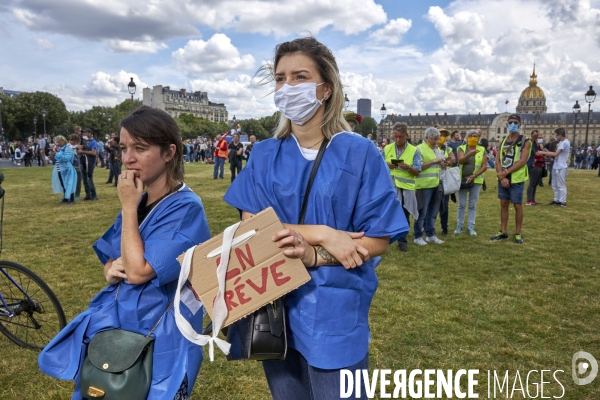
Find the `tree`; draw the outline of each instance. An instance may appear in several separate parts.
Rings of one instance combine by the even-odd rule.
[[[368,117],[363,118],[363,119],[361,124],[355,128],[355,132],[359,133],[363,136],[365,137],[369,134],[372,134],[377,131],[377,123],[374,118]]]
[[[248,119],[240,122],[243,132],[249,136],[254,135],[259,140],[264,140],[270,136],[263,126],[258,120],[254,119]]]
[[[268,134],[268,136],[272,136],[278,123],[280,114],[281,114],[279,110],[273,114],[273,115],[260,118],[259,121]]]
[[[25,140],[36,131],[39,134],[43,133],[43,128],[44,120],[42,114],[42,110],[46,110],[46,132],[51,135],[58,134],[63,125],[69,120],[69,113],[66,109],[65,105],[59,98],[52,94],[45,92],[36,92],[34,93],[23,93],[14,98],[3,96],[2,118],[5,129],[5,136],[10,140]],[[37,122],[34,127],[34,118],[36,118]]]

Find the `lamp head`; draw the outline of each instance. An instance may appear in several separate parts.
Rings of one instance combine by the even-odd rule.
[[[47,117],[46,116],[46,111],[44,108],[41,113],[42,113],[43,118]]]
[[[573,112],[574,114],[578,114],[579,113],[581,108],[579,104],[578,103],[578,99],[573,107]]]
[[[386,117],[385,116],[387,112],[387,109],[385,108],[385,104],[383,104],[380,110],[382,117]]]
[[[128,85],[128,90],[131,95],[135,94],[136,88],[136,84],[134,82],[133,77],[129,78],[131,79]]]
[[[594,102],[596,95],[595,91],[593,90],[593,86],[590,85],[590,88],[587,92],[585,96],[586,102],[590,103]]]

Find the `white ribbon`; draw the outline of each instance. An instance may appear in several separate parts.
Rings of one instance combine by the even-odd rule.
[[[246,242],[256,234],[256,230],[252,230],[248,232],[245,232],[247,233],[241,235],[234,239],[233,240],[231,244],[231,248],[236,247]],[[213,258],[220,255],[222,252],[222,246],[221,246],[210,252],[206,257],[209,258]]]
[[[218,291],[214,302],[212,319],[213,323],[213,327],[212,336],[198,334],[187,320],[181,315],[180,308],[180,292],[188,278],[195,246],[187,250],[182,264],[174,299],[175,319],[177,326],[184,337],[193,343],[202,346],[209,343],[209,357],[211,362],[214,361],[214,344],[215,342],[224,354],[229,354],[230,344],[224,340],[217,337],[223,323],[228,315],[228,311],[224,297],[225,291],[225,278],[228,266],[231,249],[233,245],[233,238],[241,222],[239,222],[225,229],[223,236],[223,242],[220,263],[216,270],[218,282]],[[253,235],[250,235],[241,242],[248,240]]]

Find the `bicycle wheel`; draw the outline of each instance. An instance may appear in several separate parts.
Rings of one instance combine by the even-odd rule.
[[[42,279],[34,273],[22,265],[7,261],[0,261],[0,295],[8,305],[9,310],[2,310],[5,306],[0,300],[0,311],[12,311],[13,317],[0,316],[0,332],[4,333],[10,340],[23,347],[42,350],[49,342],[66,324],[66,319],[62,308],[56,296]],[[8,273],[11,279],[4,272]]]

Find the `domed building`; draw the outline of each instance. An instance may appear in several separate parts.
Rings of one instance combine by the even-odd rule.
[[[529,86],[521,93],[518,104],[516,108],[516,113],[538,113],[542,114],[547,112],[546,100],[545,95],[543,90],[537,86],[537,76],[535,72],[535,63],[534,65],[533,72],[530,78]]]

